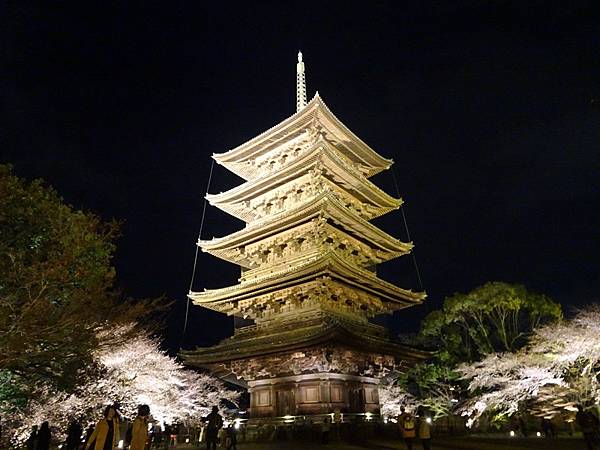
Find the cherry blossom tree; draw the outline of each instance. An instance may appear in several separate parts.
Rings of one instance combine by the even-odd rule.
[[[550,370],[541,359],[537,359],[524,351],[514,354],[510,353],[489,355],[480,362],[469,364],[464,364],[458,367],[458,372],[462,374],[464,378],[470,380],[468,390],[471,398],[464,403],[460,409],[461,414],[468,417],[467,426],[472,426],[485,411],[492,413],[493,421],[512,415],[517,412],[521,403],[537,396],[542,387],[550,385],[565,386],[564,381]]]
[[[579,312],[571,321],[560,323],[538,330],[532,339],[532,345],[529,353],[547,356],[549,368],[556,374],[560,375],[576,394],[576,401],[580,403],[592,402],[600,403],[600,384],[598,379],[600,372],[600,304],[593,304]]]
[[[379,386],[379,393],[380,409],[382,417],[391,418],[396,417],[401,415],[401,408],[408,410],[415,410],[417,406],[416,398],[405,390],[402,386],[398,384],[396,377],[389,380],[382,381]]]
[[[23,442],[31,426],[47,421],[63,433],[70,421],[76,418],[95,423],[106,405],[118,403],[122,414],[129,418],[134,417],[139,404],[149,404],[154,421],[164,424],[176,421],[193,423],[208,413],[213,405],[221,405],[225,401],[236,404],[239,394],[226,388],[220,381],[211,376],[187,370],[179,363],[160,349],[158,341],[143,333],[139,333],[124,343],[113,346],[103,344],[94,354],[94,364],[87,369],[83,377],[86,381],[81,384],[71,393],[62,393],[44,385],[39,387],[25,407],[13,411],[9,414],[8,423],[15,431],[13,438],[15,442]],[[99,332],[98,339],[106,344],[113,340],[120,341],[120,334],[129,334],[129,325]]]
[[[492,417],[496,419],[513,415],[523,402],[530,402],[533,410],[544,416],[551,416],[563,410],[573,412],[577,403],[600,402],[599,370],[600,366],[600,305],[596,304],[581,311],[571,320],[549,325],[534,331],[528,346],[516,353],[490,354],[480,362],[460,365],[457,369],[464,379],[469,381],[468,390],[472,397],[461,408],[462,414],[469,417],[467,425],[473,425],[484,412],[492,413]]]

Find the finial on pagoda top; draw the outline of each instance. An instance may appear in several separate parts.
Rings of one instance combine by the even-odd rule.
[[[299,50],[298,55],[297,71],[296,84],[296,100],[297,112],[299,111],[307,105],[306,83],[305,74],[305,68],[302,56],[302,52]]]

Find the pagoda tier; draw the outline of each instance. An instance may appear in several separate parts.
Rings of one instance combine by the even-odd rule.
[[[225,376],[232,374],[247,385],[251,400],[250,413],[252,418],[292,415],[329,414],[335,409],[348,413],[379,412],[378,380],[392,371],[401,372],[418,362],[431,357],[430,353],[417,350],[393,341],[385,328],[376,325],[345,320],[331,315],[306,316],[303,321],[289,321],[269,326],[249,326],[237,330],[234,336],[208,349],[199,349],[181,354],[189,364],[210,370],[214,374]]]
[[[347,284],[331,276],[322,275],[307,281],[302,280],[297,284],[289,283],[288,287],[273,290],[244,299],[230,298],[207,305],[207,307],[229,315],[253,319],[257,323],[264,323],[275,320],[287,321],[292,320],[303,320],[315,312],[322,312],[341,317],[346,317],[359,322],[367,322],[367,318],[382,314],[388,314],[400,309],[413,305],[419,297],[415,294],[413,299],[405,299],[394,301],[387,301],[369,290]],[[203,299],[197,299],[201,303]]]
[[[261,177],[254,179],[224,193],[206,196],[210,204],[246,222],[251,222],[267,216],[272,216],[285,211],[299,203],[317,195],[325,189],[331,190],[351,209],[367,220],[377,217],[399,207],[403,201],[391,197],[365,178],[360,171],[344,158],[332,144],[320,136],[300,157],[290,160],[276,172],[270,172]]]
[[[240,311],[244,314],[249,315],[251,311],[250,305],[238,303],[243,300],[250,299],[291,287],[323,277],[330,278],[342,284],[358,291],[378,296],[386,304],[385,308],[392,311],[420,303],[426,295],[400,288],[379,278],[372,272],[358,267],[333,253],[326,253],[315,258],[306,260],[290,269],[284,265],[279,267],[263,277],[245,281],[233,286],[219,289],[212,289],[201,292],[190,293],[189,297],[197,304],[216,311],[233,313],[235,309]],[[369,308],[361,308],[355,312],[365,315]]]
[[[227,244],[210,246],[200,243],[204,250],[220,258],[237,264],[250,270],[244,271],[244,280],[258,276],[268,267],[284,263],[293,265],[295,261],[310,258],[316,254],[326,251],[335,252],[352,261],[360,267],[369,267],[402,255],[409,251],[412,245],[403,243],[400,249],[381,248],[375,243],[361,241],[335,223],[332,219],[324,214],[316,214],[305,222],[275,234],[260,236],[258,240],[247,244],[228,246]]]
[[[320,251],[334,251],[351,259],[360,266],[368,267],[408,253],[412,248],[412,243],[406,243],[396,239],[365,220],[344,205],[331,191],[325,190],[320,195],[289,210],[250,224],[242,230],[221,238],[199,241],[198,245],[206,252],[249,269],[259,268],[267,264],[276,264],[282,261],[289,261],[290,257],[297,259],[303,255]]]
[[[421,351],[394,341],[390,337],[389,333],[384,327],[366,322],[360,323],[329,315],[307,316],[301,324],[295,321],[289,321],[268,327],[262,326],[250,326],[238,329],[233,336],[212,347],[183,352],[185,359],[195,365],[233,372],[237,376],[249,381],[266,376],[283,376],[305,374],[312,372],[334,372],[363,376],[377,376],[390,370],[402,371],[402,368],[431,356],[429,352]],[[359,359],[353,356],[360,355]]]
[[[365,176],[369,177],[390,167],[393,161],[382,157],[373,150],[336,118],[317,94],[303,109],[287,119],[253,139],[225,153],[212,155],[214,159],[229,170],[246,180],[264,177],[267,174],[277,172],[291,160],[300,156],[312,142],[316,135],[321,135],[327,141],[333,144],[339,152]]]

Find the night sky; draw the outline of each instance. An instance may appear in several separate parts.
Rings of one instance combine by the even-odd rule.
[[[396,332],[415,331],[426,312],[439,307],[446,295],[471,289],[489,280],[517,282],[550,295],[570,309],[598,299],[600,262],[600,16],[586,2],[496,1],[442,2],[327,2],[245,2],[122,2],[32,3],[17,1],[0,5],[0,41],[2,65],[0,76],[0,161],[12,163],[18,176],[47,179],[72,205],[125,221],[115,261],[120,286],[132,297],[167,296],[175,301],[164,335],[170,349],[178,348],[212,153],[226,152],[295,113],[295,54],[301,48],[306,64],[309,99],[317,89],[328,106],[347,126],[383,156],[393,159],[421,277],[429,298],[426,305],[397,313],[389,323]],[[193,306],[184,347],[215,342],[232,332],[231,319]],[[201,253],[194,289],[235,284],[240,268]],[[404,287],[419,288],[410,256],[380,266],[379,275]],[[242,223],[209,206],[202,237],[221,236],[241,228]],[[210,192],[217,193],[240,184],[242,180],[216,164]],[[375,221],[387,231],[406,240],[400,211]],[[395,196],[391,170],[373,178],[378,185]]]

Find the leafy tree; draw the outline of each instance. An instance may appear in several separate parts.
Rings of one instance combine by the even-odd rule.
[[[39,180],[28,182],[14,175],[10,166],[0,164],[0,380],[3,384],[0,390],[6,401],[19,385],[22,389],[41,383],[67,389],[73,386],[80,370],[92,362],[92,352],[98,347],[97,330],[110,323],[129,322],[155,311],[159,301],[147,302],[124,301],[114,286],[115,271],[111,264],[119,229],[116,221],[104,222],[95,214],[77,210],[65,203],[56,191]],[[9,393],[2,380],[10,380]]]
[[[553,322],[562,317],[560,306],[543,295],[529,292],[522,286],[496,282],[491,282],[473,290],[467,294],[456,294],[445,299],[442,309],[429,314],[423,322],[419,334],[412,340],[412,344],[438,349],[434,356],[428,361],[416,365],[398,378],[397,383],[401,389],[413,395],[417,404],[425,406],[438,418],[450,415],[455,409],[464,392],[460,373],[456,371],[457,364],[464,361],[476,361],[489,354],[497,352],[512,352],[524,346],[533,330],[543,324]]]
[[[465,294],[458,293],[445,299],[442,310],[434,311],[427,316],[422,325],[420,335],[421,339],[432,341],[440,347],[439,359],[452,365],[458,362],[477,360],[488,354],[495,352],[513,352],[525,345],[532,331],[539,326],[558,320],[562,317],[560,305],[543,295],[527,291],[524,286],[498,282],[490,282]]]
[[[417,403],[427,407],[433,414],[435,419],[450,415],[455,406],[456,401],[459,375],[449,366],[433,358],[431,361],[417,364],[398,378],[398,384],[405,390],[410,393],[417,399]]]

